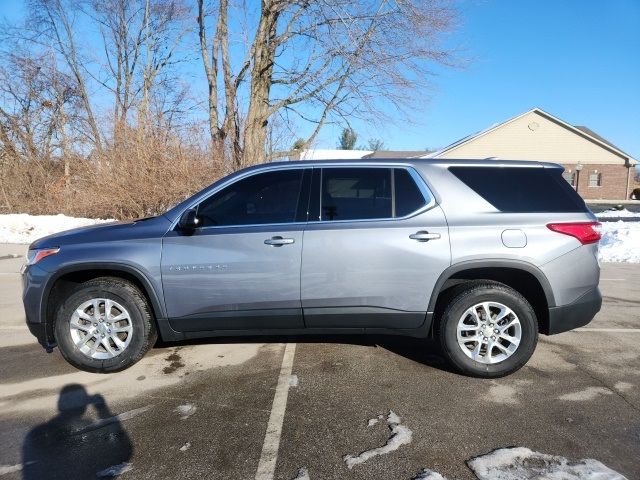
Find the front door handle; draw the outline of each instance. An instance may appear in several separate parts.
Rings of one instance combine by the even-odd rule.
[[[439,239],[441,238],[441,234],[437,233],[430,233],[426,231],[419,231],[415,233],[410,235],[409,234],[409,238],[421,242],[425,242],[431,240]]]
[[[275,236],[271,238],[264,240],[264,244],[279,247],[279,246],[293,244],[295,239],[291,238],[284,238],[280,236]]]

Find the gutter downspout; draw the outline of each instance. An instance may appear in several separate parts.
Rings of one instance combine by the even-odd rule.
[[[630,186],[630,177],[632,165],[627,161],[625,162],[625,166],[627,169],[627,179],[626,183],[625,196],[624,200],[628,200],[630,196],[629,190]]]

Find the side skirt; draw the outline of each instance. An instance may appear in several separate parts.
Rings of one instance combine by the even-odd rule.
[[[224,337],[260,336],[313,335],[392,335],[405,336],[419,338],[426,338],[431,336],[432,314],[428,313],[423,324],[416,328],[338,328],[332,327],[310,328],[268,328],[224,330],[177,331],[173,329],[168,319],[161,318],[157,319],[160,336],[163,341],[170,342],[201,338]]]

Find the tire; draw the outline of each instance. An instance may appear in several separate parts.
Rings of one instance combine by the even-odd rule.
[[[536,347],[538,335],[538,325],[535,313],[528,301],[517,291],[501,283],[489,281],[480,281],[463,284],[454,290],[450,300],[438,322],[437,333],[443,354],[451,365],[461,373],[470,376],[484,378],[493,378],[505,376],[518,370],[530,359]],[[491,318],[487,321],[487,307]],[[505,317],[496,322],[504,313]],[[519,342],[515,341],[519,336]]]
[[[144,295],[134,284],[123,279],[111,277],[101,277],[80,284],[58,307],[55,317],[54,335],[61,353],[68,362],[77,368],[85,371],[97,373],[109,373],[121,371],[137,363],[155,343],[157,338],[157,331],[149,305]],[[96,301],[98,308],[98,315],[94,316]],[[109,313],[104,315],[108,304]],[[92,339],[87,339],[86,335],[91,335]]]

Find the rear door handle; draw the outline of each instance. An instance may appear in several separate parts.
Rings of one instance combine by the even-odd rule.
[[[293,244],[295,240],[292,238],[284,238],[280,236],[275,236],[271,238],[264,240],[264,244],[278,247],[281,246],[286,245]]]
[[[415,233],[410,235],[409,234],[409,238],[421,242],[425,242],[431,240],[439,239],[441,238],[441,234],[437,233],[430,233],[426,231],[419,231]]]

